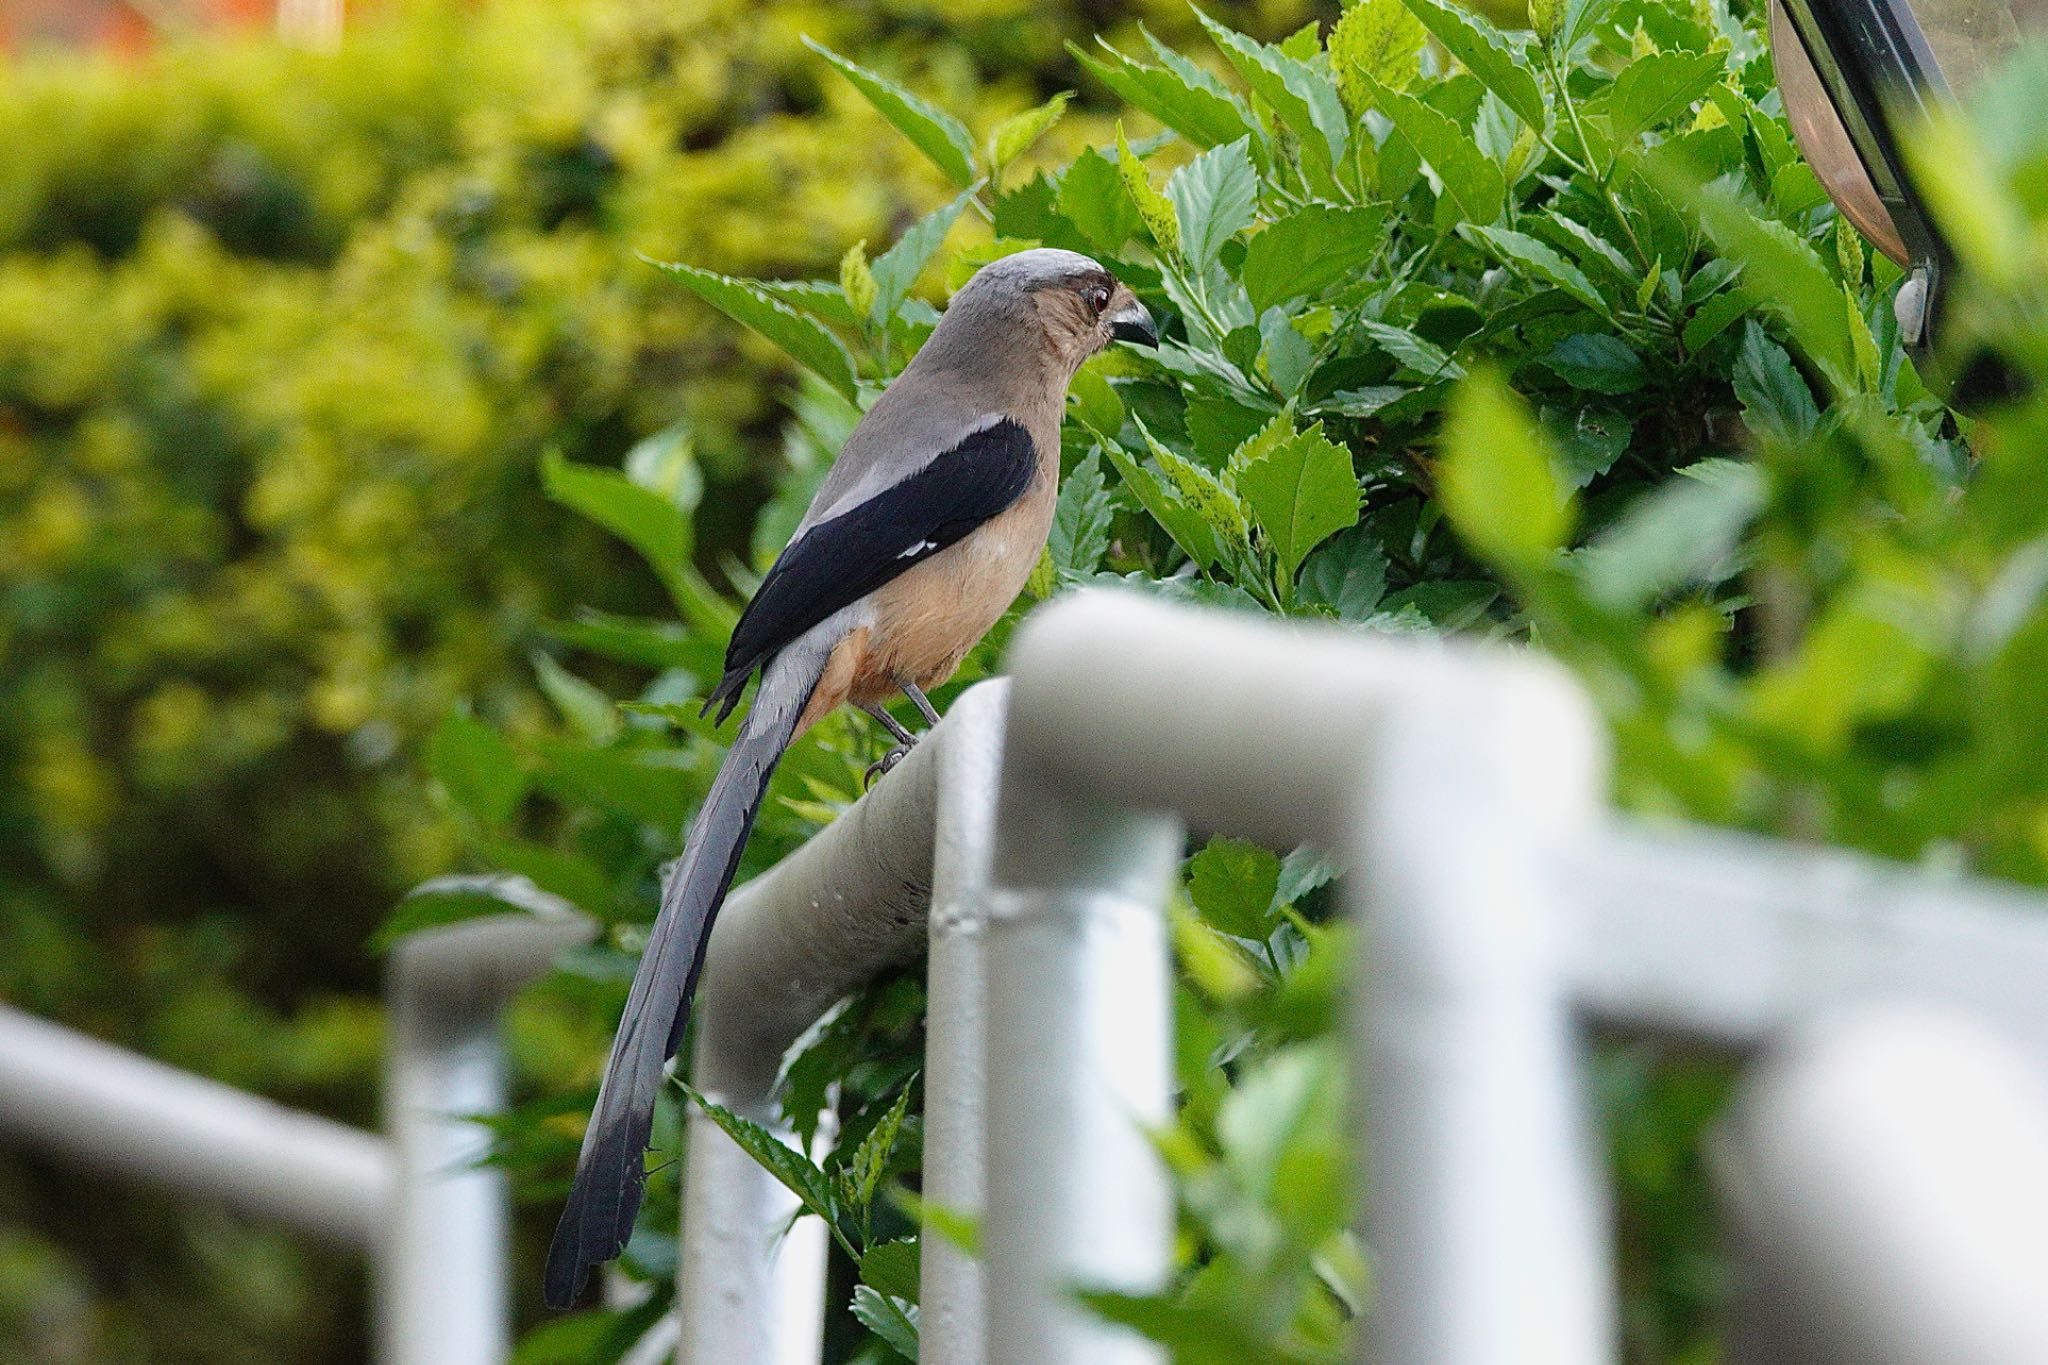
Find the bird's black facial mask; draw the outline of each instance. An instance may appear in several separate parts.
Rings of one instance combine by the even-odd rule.
[[[1159,338],[1154,321],[1148,310],[1137,299],[1132,299],[1128,304],[1109,317],[1110,334],[1114,340],[1154,347],[1158,346]]]

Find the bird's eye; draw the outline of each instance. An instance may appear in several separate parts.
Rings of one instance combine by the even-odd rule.
[[[1096,285],[1086,289],[1082,295],[1094,313],[1100,314],[1107,306],[1111,296],[1111,292],[1106,286]]]

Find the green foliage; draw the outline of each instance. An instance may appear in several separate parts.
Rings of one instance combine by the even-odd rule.
[[[1926,461],[1946,430],[1884,321],[1889,271],[1869,279],[1827,210],[1791,184],[1792,157],[1751,32],[1699,9],[1625,1],[1559,5],[1533,38],[1427,0],[1372,0],[1276,46],[1201,19],[1209,51],[1098,42],[1072,53],[1130,114],[1059,164],[1008,177],[995,143],[954,142],[947,115],[860,75],[859,92],[969,191],[877,257],[849,251],[833,285],[720,278],[721,307],[805,356],[842,346],[866,400],[931,326],[929,305],[883,280],[891,255],[936,258],[946,229],[983,218],[993,240],[965,247],[963,267],[1037,241],[1094,253],[1141,293],[1164,325],[1157,352],[1105,354],[1076,378],[1053,535],[1026,598],[1105,582],[1242,611],[1338,618],[1370,629],[1535,632],[1589,668],[1625,736],[1624,796],[1647,806],[1765,825],[1779,812],[1704,799],[1717,790],[1753,798],[1759,753],[1697,727],[1692,710],[1727,699],[1726,680],[1660,681],[1656,704],[1619,692],[1721,639],[1736,650],[1773,498],[1747,447],[1809,452],[1802,478],[1832,479],[1810,442],[1832,422],[1786,343],[1896,429],[1898,458]],[[1178,1360],[1340,1360],[1366,1293],[1365,1254],[1352,1238],[1334,1030],[1346,939],[1325,924],[1327,864],[1220,840],[1193,855],[1173,929],[1184,974],[1178,1022],[1182,1112],[1157,1140],[1181,1192],[1185,1273],[1160,1297],[1085,1296],[1095,1309],[1171,1344]],[[835,1151],[801,1179],[865,1280],[847,1310],[874,1335],[865,1350],[911,1352],[910,1281],[898,1272],[920,1227],[952,1227],[972,1211],[922,1209],[906,1224],[881,1202],[918,1059],[916,984],[898,979],[861,995],[820,1025],[789,1061],[785,1113],[806,1134],[836,1083],[844,1128]],[[1663,1357],[1707,1349],[1714,1277],[1699,1268],[1706,1211],[1643,1174],[1686,1169],[1711,1088],[1650,1068],[1615,1102],[1632,1271],[1634,1348]],[[1815,631],[1816,662],[1768,688],[1755,711],[1842,738],[1919,683],[1872,665],[1912,632],[1885,612],[1897,593],[1869,596],[1845,624]],[[850,801],[872,738],[843,718],[818,727],[778,776],[746,867],[758,869]],[[719,740],[680,702],[710,670],[656,674],[617,733],[587,746],[708,776]],[[832,383],[813,382],[796,407],[786,477],[754,541],[750,570],[763,568],[855,413]],[[655,824],[634,845],[640,886],[679,830]],[[584,837],[584,857],[617,867],[619,840]],[[963,682],[992,667],[1002,629],[964,665]],[[1810,547],[1789,524],[1767,536]]]
[[[913,46],[871,51],[836,11],[770,7],[786,21],[625,7],[590,21],[568,81],[514,22],[463,41],[518,55],[440,127],[444,144],[376,186],[309,177],[289,249],[245,253],[169,194],[87,215],[96,227],[25,227],[0,267],[1,440],[28,451],[8,641],[61,661],[12,709],[10,743],[33,758],[27,826],[50,867],[88,868],[111,840],[109,786],[206,773],[268,811],[292,805],[235,783],[304,736],[429,735],[444,817],[397,867],[427,872],[458,846],[612,927],[556,974],[523,1027],[553,1095],[498,1119],[499,1158],[538,1199],[558,1192],[659,869],[721,753],[721,735],[695,714],[737,595],[786,537],[860,406],[929,331],[932,276],[1037,242],[1084,250],[1112,265],[1163,325],[1158,352],[1094,360],[1076,381],[1055,530],[1029,598],[1088,583],[1364,628],[1530,635],[1578,666],[1613,719],[1623,800],[1646,810],[1820,837],[2039,881],[2048,873],[2038,402],[1962,430],[1902,356],[1888,294],[1897,275],[1865,257],[1798,164],[1749,18],[1658,0],[1543,0],[1514,34],[1436,0],[1368,0],[1283,42],[1163,3],[1142,29],[1066,49],[1079,67],[991,91]],[[1326,921],[1331,868],[1308,852],[1217,841],[1192,854],[1174,933],[1181,1110],[1154,1140],[1176,1175],[1181,1274],[1158,1296],[1085,1301],[1171,1345],[1179,1360],[1342,1360],[1368,1290],[1351,1193],[1334,1033],[1349,936]],[[921,1229],[971,1240],[972,1211],[923,1208],[903,1192],[919,1161],[920,987],[878,983],[821,1020],[787,1061],[783,1115],[808,1145],[836,1094],[839,1136],[816,1162],[733,1116],[719,1119],[829,1225],[861,1281],[844,1304],[863,1359],[915,1354],[915,1262]],[[1711,1068],[1647,1066],[1640,1052],[1609,1056],[1600,1078],[1612,1114],[1633,1354],[1645,1360],[1713,1351],[1714,1272],[1692,1148],[1723,1079]],[[1990,284],[2036,279],[2039,150],[1956,126],[1923,155],[1936,162],[1968,261]],[[740,874],[758,872],[851,804],[877,741],[835,718],[788,755]],[[617,1357],[665,1302],[673,1174],[660,1173],[625,1268],[653,1297],[630,1314],[595,1311],[546,1325],[525,1359]],[[1051,29],[1002,9],[959,18],[956,41],[989,69],[1065,61]],[[1971,297],[1966,327],[2048,380],[2039,299]],[[115,525],[145,555],[88,544],[79,529],[105,483],[147,470],[152,511]],[[81,200],[47,159],[0,200],[12,224],[50,224]],[[245,715],[225,677],[276,639],[316,640]],[[396,924],[452,919],[495,903],[489,887],[454,882],[400,908]],[[220,579],[159,621],[160,584]],[[788,93],[796,116],[749,113],[762,81]],[[968,658],[963,683],[997,659],[1007,625]],[[667,1097],[657,1146],[678,1141],[677,1099]],[[54,240],[93,240],[101,255],[43,251]],[[507,660],[542,645],[532,685]],[[141,583],[106,586],[121,565],[151,566]]]
[[[929,285],[955,187],[799,40],[805,31],[946,105],[1017,174],[1103,135],[1100,111],[1014,121],[1081,77],[1061,47],[1077,7],[980,0],[949,7],[945,33],[897,11],[792,0],[610,0],[586,5],[408,0],[355,13],[339,53],[295,53],[257,33],[181,33],[147,56],[36,50],[0,61],[0,669],[0,998],[200,1071],[355,1122],[372,1123],[380,1030],[371,928],[406,888],[465,859],[518,874],[611,922],[644,907],[655,855],[637,821],[682,819],[705,773],[668,757],[659,717],[610,704],[647,669],[675,670],[658,706],[714,665],[764,500],[791,455],[821,463],[845,400],[818,398],[821,445],[786,447],[779,403],[803,367],[634,257],[684,259],[713,274],[784,280],[782,304],[851,324],[837,286],[805,287],[861,239],[904,245],[872,261],[878,318]],[[0,1277],[0,1357],[58,1361],[363,1359],[362,1277],[353,1264],[146,1194],[104,1201],[80,1178],[9,1156],[0,1171],[1,1263],[41,1268]],[[586,1074],[620,959],[597,951],[515,1018],[521,1073],[552,1093]],[[520,1159],[557,1159],[574,1132],[552,1114],[508,1136]],[[1133,0],[1095,13],[1193,32],[1179,0]],[[460,897],[411,903],[408,915],[459,914]],[[890,366],[922,332],[892,321]],[[655,550],[649,567],[608,530]],[[475,720],[442,724],[459,696]]]

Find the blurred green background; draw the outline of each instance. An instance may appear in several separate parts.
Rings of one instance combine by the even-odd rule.
[[[198,8],[43,4],[0,23],[0,522],[0,999],[179,1065],[343,1119],[371,1123],[381,1025],[368,934],[401,891],[454,861],[457,834],[418,776],[418,743],[459,696],[511,730],[542,722],[527,655],[575,605],[650,610],[660,590],[628,552],[540,495],[542,450],[613,466],[636,441],[687,420],[706,481],[698,554],[714,578],[770,489],[790,368],[635,260],[634,252],[758,276],[827,274],[852,240],[883,242],[946,192],[936,173],[800,44],[805,33],[876,62],[989,121],[1085,83],[1061,43],[1143,23],[1172,38],[1194,26],[1179,0],[893,0],[869,4],[639,0],[407,3],[352,14],[339,52],[305,53],[279,42],[260,6],[242,22]],[[0,1147],[0,1360],[30,1362],[355,1360],[365,1355],[362,1271],[353,1258],[143,1191],[107,1187],[42,1159]],[[1299,0],[1211,7],[1252,32],[1274,37],[1317,11]],[[1067,121],[1041,151],[1070,153],[1104,125],[1088,116]],[[545,1028],[533,1026],[522,1060],[546,1070]]]

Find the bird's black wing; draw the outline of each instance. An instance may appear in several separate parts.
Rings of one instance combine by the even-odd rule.
[[[719,704],[719,721],[731,712],[748,680],[775,652],[813,626],[960,539],[1013,504],[1029,486],[1038,462],[1032,439],[1021,423],[1006,417],[974,431],[907,478],[842,513],[813,526],[784,549],[746,607],[730,639],[724,676],[706,701],[706,710]]]

